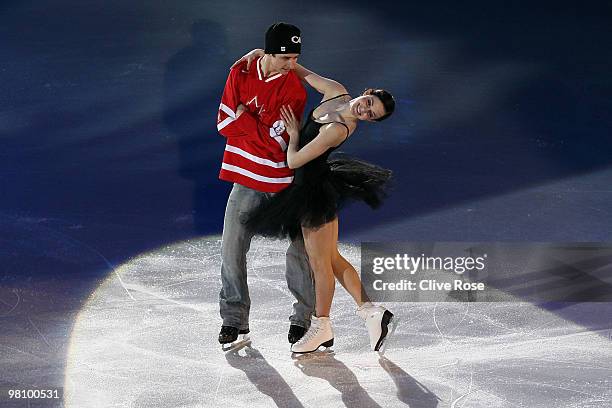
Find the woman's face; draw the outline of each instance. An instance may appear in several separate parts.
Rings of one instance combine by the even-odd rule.
[[[352,114],[360,120],[372,121],[385,115],[385,109],[383,104],[377,96],[371,95],[363,95],[350,101],[350,109]]]

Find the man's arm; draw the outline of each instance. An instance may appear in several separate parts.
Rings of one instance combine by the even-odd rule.
[[[218,131],[224,136],[229,138],[240,137],[255,137],[262,141],[264,145],[270,143],[278,143],[284,152],[287,148],[287,136],[283,137],[286,133],[285,126],[281,119],[280,114],[272,121],[271,125],[262,123],[259,116],[249,111],[245,106],[241,104],[239,94],[239,75],[244,74],[245,65],[244,60],[242,64],[235,64],[231,70],[226,85],[219,110],[217,125]],[[305,108],[306,100],[305,94],[302,87],[300,92],[290,92],[286,94],[281,104],[290,105],[294,111],[301,117]],[[275,142],[270,140],[274,138]]]
[[[217,128],[220,134],[228,138],[252,136],[258,134],[264,136],[271,133],[269,128],[260,122],[259,118],[248,110],[241,102],[240,95],[240,81],[239,77],[242,73],[243,66],[238,66],[231,69],[224,90],[219,108],[217,123]]]
[[[287,148],[288,134],[286,131],[286,125],[283,120],[279,111],[267,117],[268,124],[263,123],[259,116],[245,108],[244,112],[237,118],[233,125],[242,131],[253,136],[256,136],[266,144],[272,143],[273,144],[278,143],[284,152]],[[291,106],[292,110],[297,114],[299,119],[303,114],[306,103],[306,94],[304,88],[298,81],[295,81],[283,88],[283,93],[279,96],[280,100],[275,101],[274,105],[281,106]]]
[[[241,104],[240,100],[238,78],[241,68],[242,67],[236,67],[231,69],[226,82],[218,112],[217,121],[217,128],[220,134],[226,137],[236,137],[245,136],[244,131],[233,125],[242,115],[244,108]]]

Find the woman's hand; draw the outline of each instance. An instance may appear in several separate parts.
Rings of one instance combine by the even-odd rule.
[[[251,63],[251,62],[260,57],[264,57],[265,53],[263,49],[253,49],[253,50],[249,52],[243,56],[233,64],[230,68],[234,68],[237,65],[244,61],[247,61],[247,68],[246,66],[247,71],[249,70]]]
[[[286,130],[290,137],[289,144],[298,144],[299,140],[299,128],[300,124],[298,120],[294,114],[290,105],[285,105],[287,106],[282,106],[280,110],[281,116],[286,128]]]

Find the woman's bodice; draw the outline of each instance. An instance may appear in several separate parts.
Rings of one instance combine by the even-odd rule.
[[[294,184],[301,184],[307,181],[315,181],[320,177],[326,175],[329,170],[327,160],[330,154],[344,143],[345,140],[337,146],[330,148],[322,154],[301,167],[296,169],[294,175]],[[316,121],[313,115],[315,110],[324,103],[328,101],[343,96],[347,94],[343,94],[322,102],[316,107],[311,110],[308,115],[305,123],[300,132],[300,137],[299,148],[301,149],[317,137],[322,126],[332,123],[342,123],[340,122],[328,122],[322,123]]]

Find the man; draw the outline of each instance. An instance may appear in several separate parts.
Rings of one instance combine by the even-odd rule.
[[[286,151],[289,138],[280,114],[281,105],[290,105],[297,115],[302,116],[306,100],[306,92],[299,78],[292,72],[301,50],[301,33],[297,27],[284,23],[276,23],[267,30],[265,38],[265,55],[257,60],[254,67],[246,70],[247,62],[242,62],[230,70],[220,105],[217,123],[218,130],[227,140],[219,178],[233,183],[225,213],[222,243],[222,288],[220,294],[220,312],[223,322],[218,341],[222,344],[235,342],[239,335],[249,333],[249,319],[250,301],[247,283],[246,256],[253,234],[246,229],[242,222],[248,213],[270,194],[276,193],[289,186],[293,179],[293,171],[287,166]],[[314,290],[310,268],[302,239],[291,242],[286,255],[286,277],[289,289],[298,301],[294,304],[294,313],[290,318],[289,342],[293,344],[301,338],[309,325],[314,306]]]

